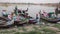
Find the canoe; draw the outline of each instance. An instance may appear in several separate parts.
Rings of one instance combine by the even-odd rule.
[[[8,21],[9,20],[5,17],[2,17],[1,15],[0,20],[0,27],[7,27],[11,26],[14,22],[14,20]]]
[[[56,23],[60,21],[60,19],[58,18],[49,18],[41,16],[40,18],[44,20],[52,23]]]

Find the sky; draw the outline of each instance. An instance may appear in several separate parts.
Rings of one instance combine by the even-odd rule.
[[[59,3],[60,1],[60,0],[0,0],[0,2],[4,2],[15,3]]]

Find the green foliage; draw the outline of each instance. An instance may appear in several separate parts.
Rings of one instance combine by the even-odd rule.
[[[46,28],[43,28],[40,30],[45,32],[45,34],[56,34],[56,31]]]
[[[4,31],[0,31],[0,34],[10,34],[16,32],[15,30],[8,30],[10,31],[6,30],[2,30]]]
[[[60,29],[60,24],[56,24],[52,27],[56,27]]]
[[[6,34],[13,34],[11,33],[16,34],[56,34],[58,32],[56,31],[55,31],[49,28],[49,26],[45,25],[43,26],[42,24],[42,27],[35,27],[35,26],[32,28],[36,30],[28,31],[27,30],[25,27],[18,27],[18,29],[17,33],[16,30],[4,30],[0,31],[0,34],[3,34],[1,33]],[[53,25],[53,27],[56,27],[60,29],[60,24],[57,24]],[[25,32],[20,32],[19,30],[21,30]],[[39,30],[39,28],[40,28],[40,29]]]
[[[24,31],[28,30],[26,28],[22,27],[22,30]]]
[[[38,30],[38,28],[36,27],[32,27],[36,30]]]
[[[20,32],[16,32],[15,34],[20,34]]]

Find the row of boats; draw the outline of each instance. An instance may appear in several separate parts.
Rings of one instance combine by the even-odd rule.
[[[28,7],[27,10],[18,10],[16,6],[14,12],[16,15],[21,14],[20,17],[21,15],[23,20],[19,19],[21,20],[15,20],[17,19],[13,20],[15,19],[9,20],[7,19],[9,18],[2,16],[0,16],[0,27],[7,27],[8,25],[8,27],[12,25],[17,25],[30,24],[36,24],[37,22],[37,20],[30,16],[28,16],[28,13],[25,13],[28,11]],[[60,21],[60,18],[51,18],[47,17],[49,18],[43,16],[40,12],[40,19],[42,19],[51,23],[56,23]],[[60,12],[59,10],[58,14]],[[57,9],[56,12],[58,11]]]

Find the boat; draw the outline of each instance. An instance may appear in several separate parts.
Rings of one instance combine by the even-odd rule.
[[[17,9],[17,7],[15,7],[15,12],[16,14],[18,13],[18,14],[20,14],[21,16],[23,16],[24,19],[23,20],[19,20],[19,21],[14,21],[14,24],[18,24],[19,25],[19,24],[34,24],[37,23],[35,19],[32,18],[30,18],[31,16],[28,16],[27,10],[28,11],[28,8],[26,10],[19,10],[19,9]],[[16,12],[17,12],[17,13]]]
[[[40,15],[40,18],[51,23],[56,23],[60,21],[60,18],[54,17],[55,18],[51,17],[45,17],[42,15]]]
[[[10,22],[6,19],[8,18],[3,17],[0,17],[0,27],[11,27],[13,25],[14,21],[12,19]]]
[[[16,8],[18,7],[15,7],[15,12],[14,10],[15,15],[21,14],[19,15],[23,17],[20,18],[23,18],[19,20],[15,20],[14,23],[15,25],[19,25],[27,23],[29,21],[28,18],[25,17],[26,15],[28,17],[28,13],[25,13],[28,11],[28,7],[27,10],[20,10]]]
[[[58,18],[53,19],[53,18],[41,17],[40,18],[51,23],[56,23],[60,21],[60,19]]]
[[[50,16],[48,15],[50,17],[44,17],[43,14],[41,14],[41,11],[39,13],[40,14],[40,18],[51,23],[56,23],[60,21],[60,17],[57,17],[59,13],[60,14],[60,10],[58,10],[58,7],[55,9],[55,12],[51,12],[47,14],[50,14]],[[53,16],[51,15],[54,14],[56,17]],[[52,17],[51,16],[52,16]],[[53,18],[52,18],[53,17]]]

